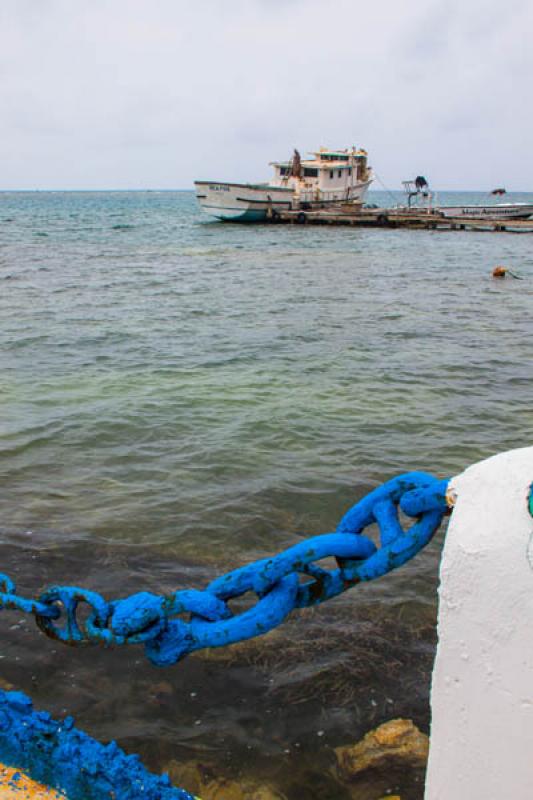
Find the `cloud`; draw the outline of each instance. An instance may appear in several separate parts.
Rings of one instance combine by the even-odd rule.
[[[4,0],[0,7],[0,143],[3,155],[3,188],[188,188],[196,177],[242,180],[268,178],[268,161],[288,155],[296,145],[303,151],[322,145],[366,145],[376,170],[394,188],[404,178],[423,171],[438,188],[488,188],[497,183],[524,190],[533,182],[533,169],[528,160],[532,115],[526,104],[533,61],[528,35],[533,23],[533,8],[529,2],[509,1],[503,14],[500,3],[474,0],[467,5],[456,0],[412,0],[408,5],[385,0],[378,4],[355,4],[346,0],[274,0],[233,0],[232,4],[209,0],[104,0],[82,4],[64,0]]]

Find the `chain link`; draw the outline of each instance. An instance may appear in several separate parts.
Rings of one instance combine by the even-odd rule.
[[[107,645],[144,644],[147,657],[156,665],[165,666],[175,663],[189,653],[202,648],[223,646],[260,635],[278,626],[294,609],[314,606],[336,596],[360,582],[375,579],[404,564],[429,542],[449,509],[446,498],[448,482],[421,472],[412,472],[392,479],[363,498],[344,515],[335,532],[309,538],[270,558],[263,559],[230,572],[214,580],[203,590],[182,590],[166,596],[143,591],[122,599],[109,602],[95,592],[76,587],[54,586],[42,593],[36,601],[17,595],[14,582],[6,575],[0,573],[0,609],[13,609],[33,614],[40,629],[50,637],[70,645],[97,643]],[[233,614],[227,603],[250,592],[257,596],[256,604],[239,614]],[[363,532],[369,525],[378,525],[380,544],[379,548]],[[402,528],[398,510],[416,521],[407,529]],[[327,569],[315,563],[333,557],[338,568]],[[81,603],[90,610],[82,621],[78,615]]]

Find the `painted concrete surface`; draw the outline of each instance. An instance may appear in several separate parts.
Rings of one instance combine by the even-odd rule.
[[[504,453],[472,466],[451,482],[457,499],[448,531],[440,570],[438,646],[431,691],[432,718],[430,751],[425,800],[503,800],[530,800],[533,796],[533,519],[528,510],[529,489],[533,479],[533,446]]]
[[[0,763],[0,797],[3,800],[68,800],[64,795],[35,782],[19,770],[9,767],[7,767]]]

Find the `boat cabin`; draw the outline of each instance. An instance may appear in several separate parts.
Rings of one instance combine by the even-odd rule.
[[[274,177],[270,185],[292,188],[302,201],[353,199],[356,189],[371,181],[371,171],[368,166],[366,150],[354,148],[335,151],[325,148],[311,154],[313,158],[301,159],[297,150],[291,160],[284,162],[272,162]]]

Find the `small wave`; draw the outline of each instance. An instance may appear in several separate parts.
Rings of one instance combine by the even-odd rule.
[[[136,226],[128,224],[116,224],[118,225],[113,225],[111,229],[114,230],[127,230],[132,229]]]

